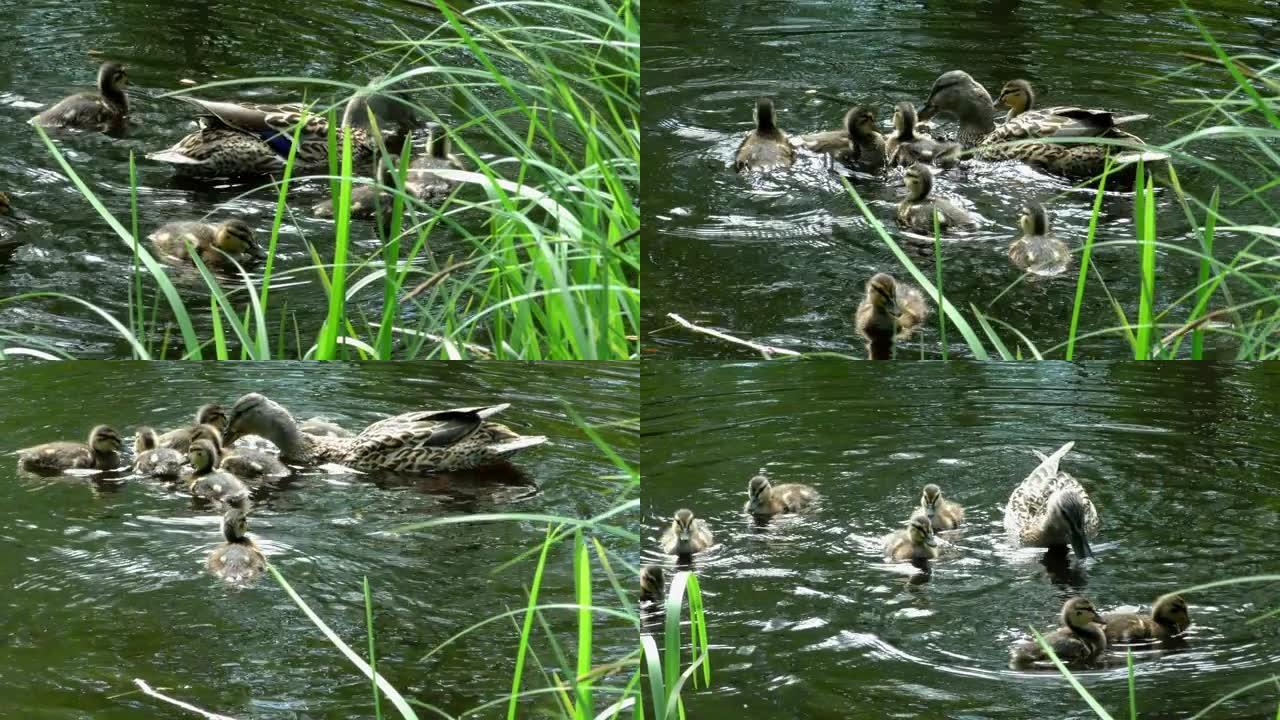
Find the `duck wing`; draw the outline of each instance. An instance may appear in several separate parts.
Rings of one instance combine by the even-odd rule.
[[[354,452],[360,452],[375,448],[397,447],[410,444],[419,447],[445,447],[455,444],[473,433],[480,428],[485,419],[508,408],[508,403],[493,406],[464,408],[436,411],[422,411],[398,415],[370,425],[355,438]]]
[[[203,127],[214,129],[230,129],[253,136],[270,145],[276,153],[286,157],[289,153],[294,130],[305,114],[306,121],[302,131],[303,137],[326,137],[328,132],[328,121],[326,116],[319,114],[307,114],[304,106],[300,104],[259,104],[213,101],[179,95],[179,99],[198,108]]]
[[[1110,111],[1063,106],[1027,111],[998,126],[984,139],[983,144],[990,144],[1028,139],[1058,137],[1125,137],[1116,131],[1119,125],[1147,118],[1145,115],[1120,116]]]

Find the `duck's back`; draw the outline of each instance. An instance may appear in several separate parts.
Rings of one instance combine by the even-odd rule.
[[[1065,272],[1070,262],[1070,252],[1065,243],[1051,235],[1030,235],[1020,237],[1010,246],[1009,257],[1015,266],[1035,275],[1044,276],[1053,276]]]
[[[1013,491],[1006,505],[1004,521],[1006,531],[1012,535],[1021,536],[1026,529],[1036,527],[1046,514],[1048,500],[1056,490],[1074,488],[1087,497],[1083,488],[1075,478],[1059,469],[1060,460],[1074,447],[1074,441],[1069,441],[1048,457],[1034,450],[1042,461]]]
[[[791,166],[795,153],[780,130],[766,135],[753,130],[742,142],[736,154],[735,167],[736,171],[765,170]]]
[[[1113,613],[1102,616],[1106,624],[1105,631],[1108,642],[1130,642],[1162,637],[1168,634],[1152,618],[1136,613]]]

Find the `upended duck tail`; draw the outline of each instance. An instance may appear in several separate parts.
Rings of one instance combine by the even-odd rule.
[[[546,436],[522,436],[486,446],[487,451],[498,457],[506,457],[515,453],[521,450],[540,445],[548,441]]]

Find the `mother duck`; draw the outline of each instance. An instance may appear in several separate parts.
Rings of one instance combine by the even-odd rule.
[[[1072,548],[1077,558],[1082,559],[1092,554],[1088,539],[1097,536],[1099,528],[1098,513],[1083,486],[1073,477],[1059,468],[1060,461],[1074,447],[1074,442],[1068,442],[1048,457],[1036,451],[1042,461],[1012,493],[1005,508],[1004,524],[1008,535],[1023,546],[1054,548]]]
[[[934,83],[928,98],[918,112],[918,119],[923,122],[939,114],[954,115],[959,122],[958,141],[966,147],[973,147],[978,158],[988,160],[1016,159],[1049,173],[1068,177],[1089,178],[1102,174],[1109,148],[1117,158],[1124,149],[1113,146],[1086,142],[1005,144],[1011,142],[1053,138],[1108,138],[1142,144],[1142,139],[1121,129],[1120,125],[1147,117],[1142,115],[1120,117],[1110,111],[1063,106],[1029,109],[996,126],[993,119],[993,102],[987,90],[964,71],[954,70],[943,74]]]

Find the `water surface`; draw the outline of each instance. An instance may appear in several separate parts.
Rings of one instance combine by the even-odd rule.
[[[1002,719],[1095,717],[1056,672],[1015,672],[1007,668],[1009,646],[1029,636],[1028,626],[1049,630],[1066,596],[1084,594],[1105,611],[1141,606],[1174,589],[1232,577],[1280,571],[1269,528],[1280,522],[1276,493],[1280,376],[1272,366],[1092,364],[1025,367],[1006,364],[910,364],[870,370],[844,363],[657,363],[645,367],[643,395],[645,556],[673,567],[656,549],[659,531],[678,507],[689,507],[712,524],[719,545],[694,559],[706,605],[715,672],[711,689],[685,697],[692,716],[708,720],[740,718],[744,708],[776,718],[927,717]],[[1272,676],[1280,650],[1280,624],[1273,618],[1248,626],[1245,622],[1277,606],[1275,583],[1221,588],[1188,595],[1193,624],[1182,645],[1138,650],[1136,686],[1141,717],[1186,718],[1229,691]],[[1031,451],[1051,452],[1069,439],[1077,444],[1062,466],[1081,480],[1099,509],[1102,524],[1093,559],[1080,566],[1044,562],[1044,551],[1011,547],[1002,530],[1003,507],[1011,491],[1038,462]],[[925,583],[915,567],[883,561],[881,538],[908,516],[929,481],[968,510],[963,531],[946,534],[950,546]],[[824,498],[815,513],[757,526],[742,514],[748,479],[763,467],[775,481],[815,485]],[[1116,717],[1128,717],[1124,654],[1112,654],[1106,666],[1081,673],[1080,680]],[[1278,700],[1272,687],[1228,701],[1207,718],[1273,718]]]

